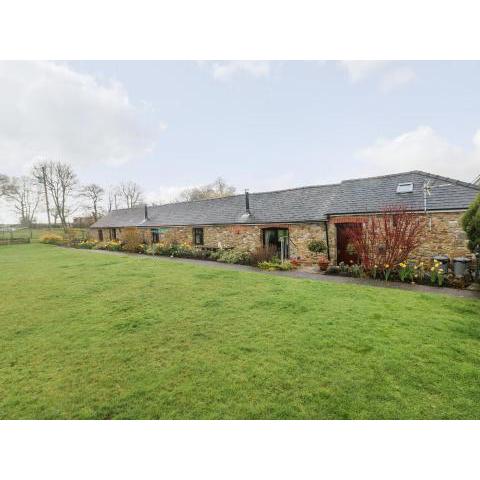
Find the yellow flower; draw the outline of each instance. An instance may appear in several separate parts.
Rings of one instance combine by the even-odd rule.
[[[433,266],[431,269],[432,273],[435,269]]]

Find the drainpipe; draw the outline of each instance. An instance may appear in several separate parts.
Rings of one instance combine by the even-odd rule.
[[[329,236],[328,231],[328,221],[326,221],[325,223],[324,221],[325,229],[326,238],[327,252],[327,257],[329,261],[331,259],[330,254]]]

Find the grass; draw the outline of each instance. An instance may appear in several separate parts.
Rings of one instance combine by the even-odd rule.
[[[480,305],[478,301],[354,285],[342,285],[204,267],[152,259],[107,255],[37,244],[0,247],[1,286],[0,337],[0,418],[171,419],[380,419],[480,419]]]

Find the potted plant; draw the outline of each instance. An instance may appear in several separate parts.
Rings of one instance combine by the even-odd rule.
[[[320,271],[326,271],[329,266],[330,263],[328,259],[325,255],[321,255],[319,258],[317,263]]]

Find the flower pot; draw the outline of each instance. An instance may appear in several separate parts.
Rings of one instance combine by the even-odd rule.
[[[320,271],[326,271],[328,267],[330,262],[329,261],[326,257],[320,257],[317,263]]]

